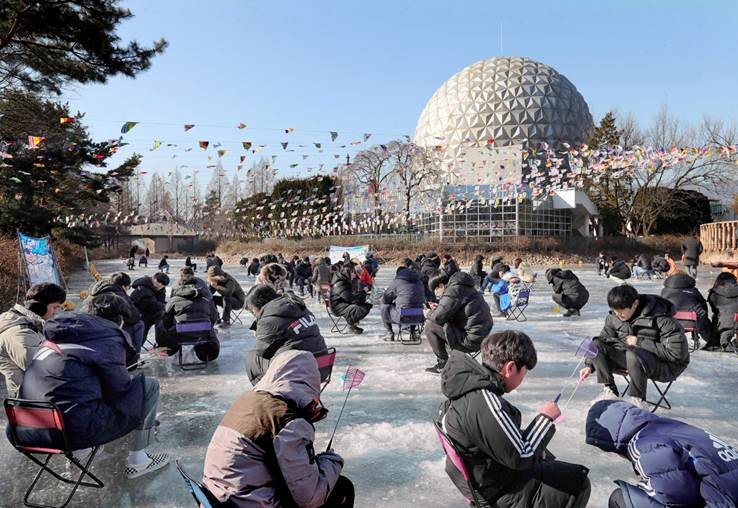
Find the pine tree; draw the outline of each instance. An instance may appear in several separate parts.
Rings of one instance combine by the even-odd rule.
[[[119,74],[131,77],[149,68],[153,57],[163,52],[167,44],[164,39],[154,42],[151,47],[143,47],[135,40],[123,46],[116,30],[121,22],[132,17],[130,10],[119,6],[120,0],[79,0],[57,1],[3,0],[0,4],[0,90],[23,89],[36,92],[60,92],[66,83],[105,83],[108,78]]]
[[[589,145],[594,148],[602,146],[614,146],[619,144],[621,134],[616,125],[616,120],[614,112],[610,111],[603,117],[599,125],[595,129],[593,134],[589,142]]]

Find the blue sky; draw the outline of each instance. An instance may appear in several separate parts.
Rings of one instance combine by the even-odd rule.
[[[228,151],[221,161],[229,176],[236,170],[243,141],[270,145],[257,155],[249,153],[244,170],[254,158],[276,154],[281,175],[310,176],[321,162],[326,169],[360,148],[347,144],[371,132],[370,144],[413,132],[422,108],[436,89],[450,76],[475,61],[497,56],[526,56],[550,65],[569,78],[584,96],[596,121],[610,109],[634,113],[642,124],[647,124],[664,102],[685,122],[698,122],[705,114],[731,121],[738,121],[738,35],[738,3],[733,0],[707,2],[630,0],[501,2],[497,1],[406,1],[333,2],[138,0],[122,3],[136,15],[118,31],[124,40],[134,38],[145,43],[164,36],[170,43],[166,53],[154,59],[152,69],[135,79],[117,78],[104,85],[78,86],[64,93],[72,108],[86,113],[85,121],[96,140],[118,137],[123,120],[143,122],[124,137],[131,143],[120,156],[137,151],[145,156],[142,170],[164,174],[179,164],[198,169],[206,180],[216,157],[214,150],[198,150],[197,141],[221,142]],[[179,145],[150,152],[154,139]],[[340,132],[335,144],[330,141],[329,130]],[[295,152],[284,151],[279,144],[285,140]],[[190,132],[182,132],[184,123],[197,124]],[[234,128],[240,121],[249,125],[245,130]],[[322,142],[322,154],[311,143]],[[502,54],[498,41],[502,25]],[[294,127],[291,135],[279,130]]]

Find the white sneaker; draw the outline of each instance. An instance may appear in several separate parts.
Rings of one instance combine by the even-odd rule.
[[[128,463],[126,467],[126,474],[128,479],[133,479],[158,470],[169,464],[170,458],[168,454],[164,453],[152,454],[147,451],[146,453],[148,460],[147,462],[140,464],[132,464]]]
[[[650,411],[651,409],[651,405],[644,400],[637,397],[628,397],[628,402],[637,407],[644,410]]]
[[[610,387],[605,385],[600,395],[595,398],[592,403],[598,402],[604,400],[616,400],[620,398]]]

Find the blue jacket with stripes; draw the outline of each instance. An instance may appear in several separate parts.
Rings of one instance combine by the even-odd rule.
[[[696,507],[732,508],[738,505],[738,450],[727,442],[701,429],[673,419],[661,417],[619,400],[606,400],[595,403],[589,411],[586,427],[587,443],[609,452],[614,452],[630,460],[640,480],[637,486],[618,480],[627,508]]]

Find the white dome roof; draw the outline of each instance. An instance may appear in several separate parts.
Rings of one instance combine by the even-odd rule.
[[[444,145],[449,158],[460,156],[464,146],[486,146],[492,138],[495,146],[545,142],[551,144],[559,142],[582,143],[588,141],[593,129],[593,120],[585,100],[569,80],[547,65],[522,57],[497,57],[475,63],[465,68],[447,80],[431,97],[420,116],[415,133],[415,142],[422,146]]]

